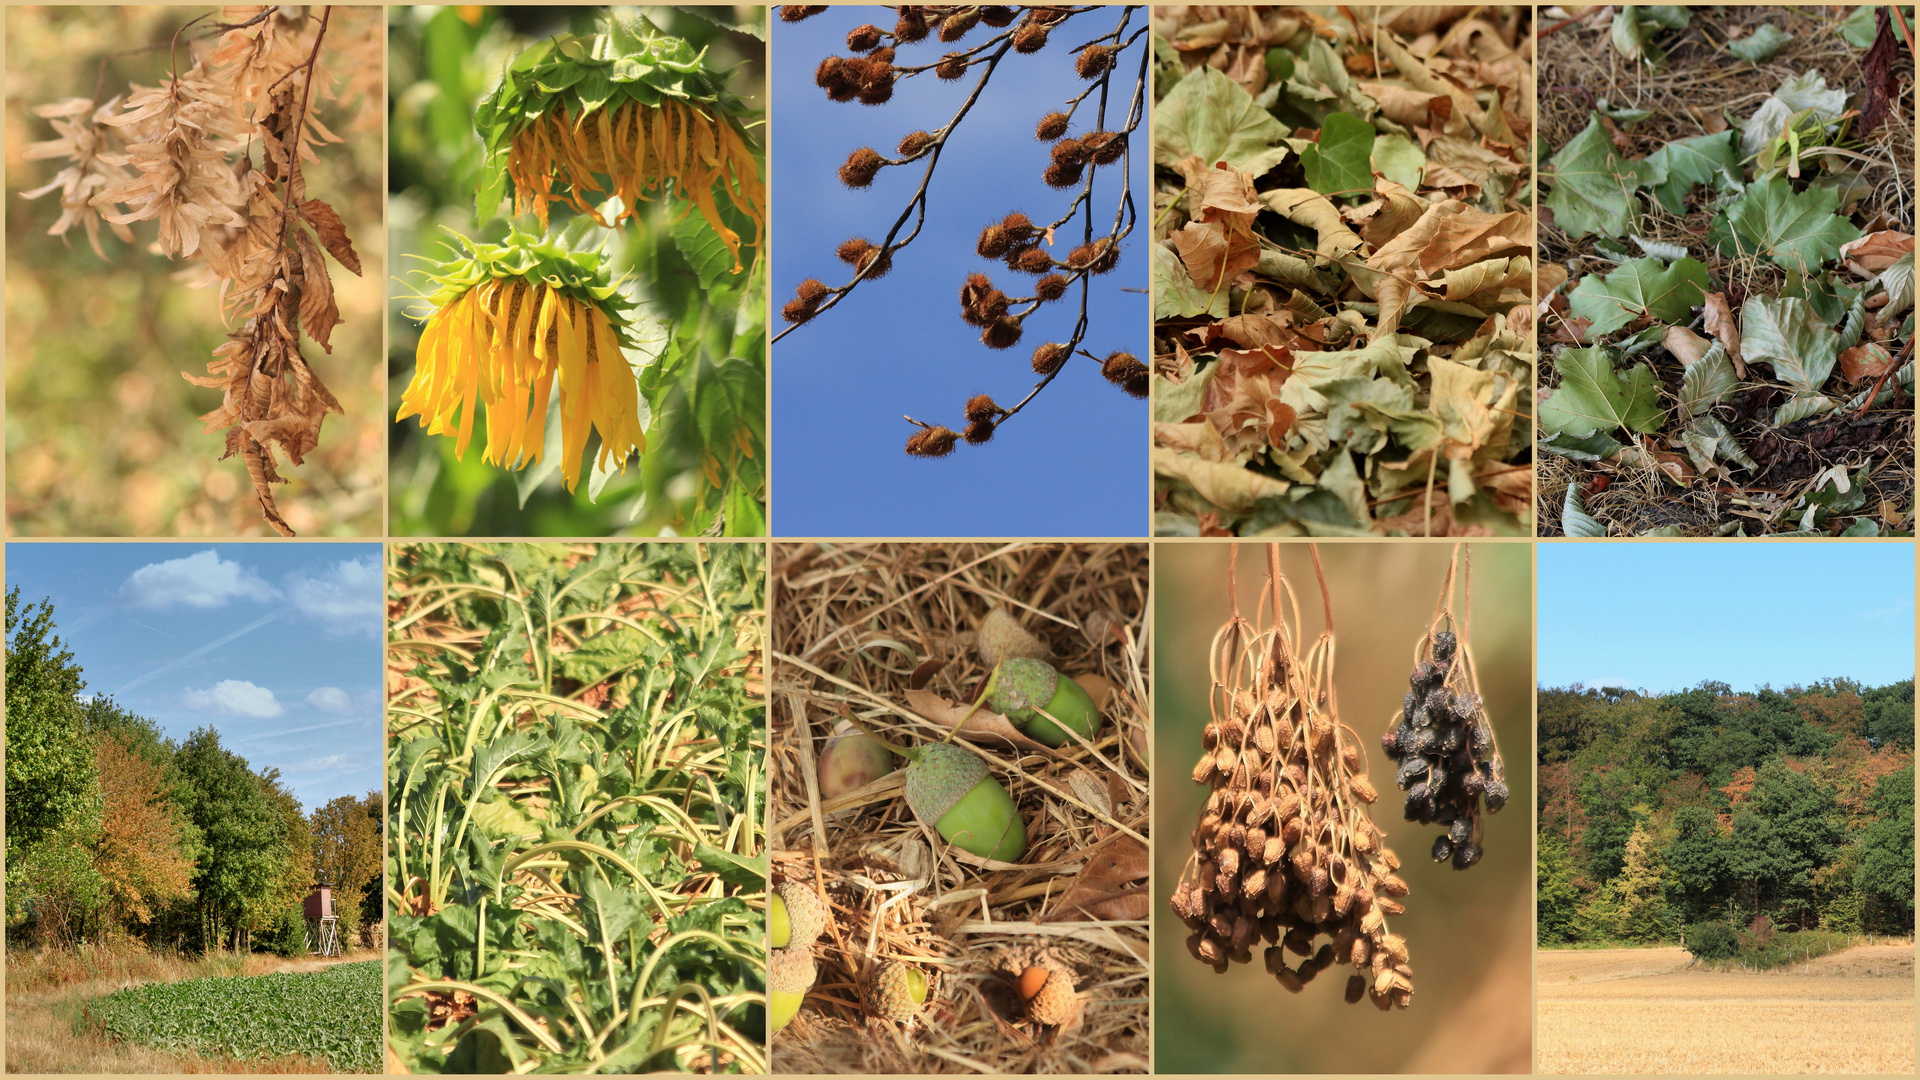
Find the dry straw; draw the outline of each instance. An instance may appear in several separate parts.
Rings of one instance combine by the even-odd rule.
[[[1145,544],[775,544],[773,548],[772,873],[818,891],[830,903],[834,921],[815,948],[820,973],[799,1013],[772,1041],[776,1073],[1146,1072],[1148,1019],[1146,847],[1149,834],[1146,665],[1147,555]],[[1073,739],[1057,750],[972,735],[952,743],[977,756],[1012,797],[1030,837],[1020,863],[990,862],[946,845],[914,818],[902,796],[899,770],[833,799],[822,797],[814,768],[830,734],[855,719],[900,746],[936,744],[949,736],[948,721],[977,698],[991,666],[977,656],[976,627],[997,606],[1036,636],[1065,675],[1097,676],[1112,689],[1095,740]],[[887,966],[897,962],[925,974],[927,997],[917,1013],[889,1008]],[[1138,876],[1092,892],[1104,875],[1125,876],[1136,865]]]
[[[1231,963],[1251,963],[1253,945],[1265,941],[1264,965],[1288,991],[1298,993],[1320,973],[1339,963],[1356,968],[1344,988],[1349,1004],[1368,996],[1379,1009],[1407,1008],[1414,990],[1406,942],[1388,929],[1386,917],[1403,913],[1407,884],[1394,872],[1400,865],[1368,811],[1378,794],[1369,782],[1359,734],[1340,721],[1334,688],[1335,640],[1332,607],[1317,549],[1310,544],[1327,627],[1302,657],[1297,651],[1298,599],[1281,571],[1278,544],[1267,548],[1269,586],[1251,623],[1237,606],[1237,545],[1228,580],[1233,613],[1215,637],[1210,655],[1212,716],[1192,778],[1213,789],[1192,836],[1194,849],[1172,898],[1172,907],[1192,932],[1186,942],[1193,956],[1223,974]]]

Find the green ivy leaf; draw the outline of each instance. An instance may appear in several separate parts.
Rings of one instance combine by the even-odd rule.
[[[1741,310],[1741,348],[1746,361],[1771,364],[1776,376],[1794,388],[1797,395],[1816,395],[1831,373],[1839,351],[1839,334],[1820,320],[1808,302],[1799,298],[1755,296],[1748,299]]]
[[[1555,363],[1562,382],[1551,398],[1540,404],[1540,421],[1544,431],[1582,436],[1619,427],[1642,433],[1657,432],[1665,414],[1658,404],[1659,391],[1657,379],[1648,365],[1639,362],[1623,377],[1615,372],[1607,349],[1597,347],[1566,350]]]
[[[1638,164],[1623,161],[1596,116],[1581,133],[1566,143],[1548,162],[1554,186],[1545,203],[1554,216],[1554,225],[1572,239],[1592,234],[1617,237],[1637,229],[1638,207],[1632,192],[1642,184]]]
[[[1838,196],[1833,190],[1815,187],[1796,194],[1787,178],[1773,175],[1752,185],[1713,219],[1708,238],[1724,256],[1734,257],[1755,252],[1784,267],[1814,267],[1838,258],[1839,247],[1862,236],[1860,230],[1838,212]]]
[[[1371,159],[1375,140],[1375,131],[1371,124],[1349,113],[1337,112],[1327,116],[1321,127],[1318,141],[1307,146],[1300,154],[1309,187],[1320,194],[1363,195],[1372,189]]]
[[[1607,276],[1590,275],[1580,280],[1568,296],[1572,316],[1592,320],[1588,335],[1595,338],[1609,334],[1642,316],[1665,323],[1682,323],[1690,320],[1693,310],[1703,304],[1709,281],[1706,267],[1695,259],[1683,258],[1668,265],[1654,258],[1628,260]]]

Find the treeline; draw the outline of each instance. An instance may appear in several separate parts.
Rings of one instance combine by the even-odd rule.
[[[290,956],[304,948],[303,902],[315,880],[331,881],[344,943],[367,935],[383,915],[378,879],[382,861],[383,794],[378,788],[359,798],[344,795],[306,814],[274,768],[255,772],[244,758],[223,747],[214,727],[201,728],[181,742],[164,737],[156,724],[100,696],[83,697],[84,673],[56,634],[51,602],[22,605],[17,587],[6,595],[6,917],[8,940],[57,947],[131,939],[188,952],[264,947]]]
[[[1733,927],[1845,933],[1910,933],[1914,925],[1913,680],[1877,688],[1836,678],[1808,686],[1743,692],[1713,681],[1676,693],[1649,695],[1617,688],[1542,688],[1538,700],[1539,763],[1537,892],[1539,941],[1543,944],[1578,942],[1679,942],[1694,923],[1723,922]]]

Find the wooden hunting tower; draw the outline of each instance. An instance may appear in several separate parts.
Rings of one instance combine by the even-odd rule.
[[[309,953],[325,956],[340,955],[342,951],[340,939],[338,918],[333,911],[331,893],[332,883],[319,881],[313,884],[312,890],[303,903],[304,913],[307,925],[306,942]]]

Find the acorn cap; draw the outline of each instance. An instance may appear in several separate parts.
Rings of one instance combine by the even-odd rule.
[[[1078,1017],[1079,1001],[1070,973],[1049,965],[1038,969],[1046,973],[1046,978],[1027,1001],[1028,1015],[1040,1023],[1058,1026],[1068,1024]],[[1022,980],[1024,991],[1027,973],[1023,973]],[[1037,969],[1029,967],[1028,974]]]
[[[928,995],[926,975],[915,967],[899,962],[888,962],[880,967],[875,978],[874,991],[874,1004],[880,1015],[889,1020],[905,1023],[917,1017]]]
[[[1047,646],[1029,632],[1001,606],[996,605],[982,618],[976,633],[976,646],[979,656],[987,665],[992,666],[1011,658],[1025,658],[1044,660],[1051,654]]]
[[[824,932],[831,918],[831,912],[811,888],[798,882],[788,881],[777,887],[776,895],[784,904],[790,929],[788,945],[807,948]]]
[[[1042,660],[1021,656],[1013,656],[1002,661],[990,702],[993,708],[1004,715],[1045,706],[1051,701],[1059,683],[1060,676],[1057,670]]]
[[[905,797],[916,816],[932,827],[989,773],[986,764],[967,750],[945,743],[931,743],[921,748],[917,759],[907,768],[904,783]]]
[[[805,993],[815,983],[816,969],[811,951],[805,948],[781,948],[772,950],[769,956],[768,973],[768,986],[771,991],[781,993]]]

